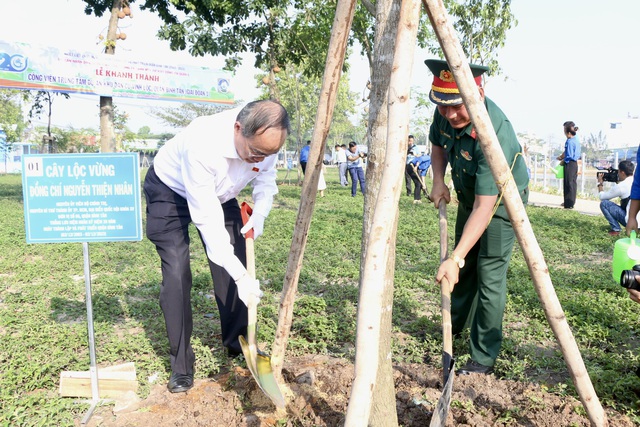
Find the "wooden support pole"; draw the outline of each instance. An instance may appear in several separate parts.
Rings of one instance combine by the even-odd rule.
[[[468,112],[475,127],[478,139],[499,190],[503,195],[504,203],[531,274],[533,282],[548,321],[555,335],[576,388],[593,426],[604,426],[608,424],[606,416],[593,387],[580,353],[554,289],[544,257],[536,239],[517,188],[485,107],[471,73],[468,63],[454,29],[450,21],[442,0],[423,0],[430,20],[459,89]]]
[[[344,63],[348,37],[355,12],[356,0],[339,0],[337,6],[331,34],[313,135],[311,141],[310,153],[302,188],[300,203],[293,233],[292,242],[287,264],[279,310],[279,316],[275,339],[272,349],[272,365],[275,377],[280,380],[286,347],[291,327],[295,297],[308,233],[315,204],[320,172],[323,164],[325,143],[329,130],[337,97],[342,68]]]

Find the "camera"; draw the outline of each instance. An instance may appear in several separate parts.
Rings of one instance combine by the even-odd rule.
[[[623,270],[621,274],[620,283],[621,286],[628,289],[640,290],[640,283],[637,282],[636,279],[640,274],[640,264],[636,264],[631,270]]]
[[[597,172],[597,175],[602,177],[603,181],[617,183],[619,179],[618,174],[618,170],[611,167],[610,167],[606,169],[597,168],[600,170],[606,170],[606,172]]]
[[[363,152],[360,152],[360,157],[364,158],[367,157],[368,154]]]

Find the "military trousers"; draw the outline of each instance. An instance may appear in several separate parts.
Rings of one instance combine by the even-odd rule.
[[[451,298],[452,332],[457,335],[466,327],[470,328],[470,352],[472,360],[486,366],[493,366],[500,350],[503,336],[502,331],[502,323],[506,300],[506,277],[515,238],[514,232],[504,207],[500,206],[479,240],[465,258],[465,265],[460,272],[459,281],[454,288]],[[456,246],[459,241],[464,227],[473,208],[459,204],[455,229]]]

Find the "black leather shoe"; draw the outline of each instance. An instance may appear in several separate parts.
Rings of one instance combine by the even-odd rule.
[[[172,374],[167,386],[168,390],[172,393],[178,393],[187,391],[193,387],[193,374],[182,374],[172,373]]]
[[[456,371],[457,376],[458,375],[483,374],[486,375],[492,374],[494,370],[492,366],[486,366],[476,362],[470,359],[463,367]]]
[[[240,350],[235,349],[231,348],[227,348],[227,354],[229,358],[234,359],[243,354],[244,353]]]

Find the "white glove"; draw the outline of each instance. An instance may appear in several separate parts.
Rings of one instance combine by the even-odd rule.
[[[240,231],[244,235],[253,228],[254,232],[254,240],[263,234],[264,225],[265,217],[260,214],[254,212],[251,216],[247,222]]]
[[[258,280],[251,278],[249,274],[244,274],[241,278],[236,281],[236,283],[238,290],[238,297],[242,300],[244,304],[248,306],[249,298],[250,295],[254,295],[257,304],[264,293],[260,289],[260,285]]]

